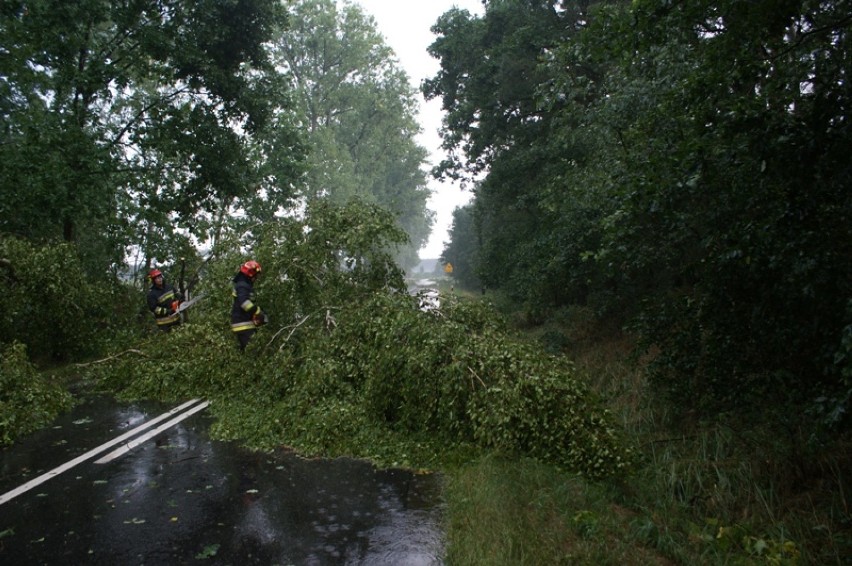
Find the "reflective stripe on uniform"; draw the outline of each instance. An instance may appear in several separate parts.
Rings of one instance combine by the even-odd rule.
[[[177,313],[172,314],[172,315],[164,317],[156,318],[157,325],[166,325],[174,323],[179,320],[179,314]]]
[[[248,312],[255,307],[254,303],[250,300],[245,300],[240,306],[244,311]]]
[[[154,312],[154,313],[157,318],[157,324],[162,325],[169,324],[176,321],[178,317],[177,313],[171,314],[170,304],[176,300],[174,290],[170,290],[162,294],[157,300],[158,305]]]
[[[234,332],[240,332],[249,330],[253,330],[257,327],[251,320],[246,322],[240,322],[231,324],[231,330]]]
[[[158,299],[158,303],[163,304],[174,301],[175,299],[175,294],[173,289],[162,294]]]

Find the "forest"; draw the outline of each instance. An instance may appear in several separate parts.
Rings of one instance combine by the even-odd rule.
[[[167,401],[203,396],[211,401],[215,435],[262,451],[285,445],[309,456],[349,456],[446,473],[448,564],[612,563],[844,564],[852,552],[850,405],[852,401],[852,130],[849,124],[852,9],[849,0],[484,0],[484,15],[453,8],[435,21],[429,53],[441,64],[436,76],[413,86],[367,14],[355,3],[326,0],[78,0],[9,0],[0,9],[0,249],[0,445],[47,424],[86,390]],[[455,267],[438,312],[420,312],[404,278],[431,230],[428,176],[460,182],[473,194],[470,204],[457,210],[441,260]],[[232,276],[247,258],[264,265],[256,296],[271,319],[241,355],[228,328]],[[144,301],[153,267],[186,296],[203,296],[171,333],[158,332]],[[428,171],[426,151],[417,144],[417,89],[443,105],[443,161]]]

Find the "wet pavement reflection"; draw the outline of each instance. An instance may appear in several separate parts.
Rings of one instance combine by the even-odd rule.
[[[212,441],[206,435],[211,420],[203,410],[114,461],[103,464],[87,461],[0,505],[0,564],[158,564],[433,565],[442,563],[443,541],[441,529],[440,479],[436,476],[401,470],[379,470],[364,462],[346,459],[306,460],[284,452],[269,454],[249,452],[231,443]],[[94,398],[58,420],[53,426],[0,453],[0,495],[7,492],[106,441],[172,408],[152,403],[118,407],[110,399]]]

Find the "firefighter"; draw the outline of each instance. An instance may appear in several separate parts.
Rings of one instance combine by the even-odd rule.
[[[266,323],[266,316],[255,302],[254,293],[254,283],[261,271],[261,266],[257,261],[249,260],[242,265],[233,279],[233,293],[234,298],[231,315],[231,329],[238,340],[240,351],[244,351],[250,340],[256,332],[258,327]]]
[[[147,305],[154,315],[157,326],[161,331],[169,331],[171,328],[180,323],[180,316],[178,312],[178,308],[182,297],[179,292],[175,290],[173,286],[166,284],[163,274],[160,270],[155,268],[149,272],[148,278],[151,282],[151,287],[147,296]]]

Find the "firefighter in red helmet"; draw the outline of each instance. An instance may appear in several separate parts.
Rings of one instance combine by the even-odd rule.
[[[157,326],[161,331],[169,331],[171,328],[180,323],[180,316],[178,312],[178,308],[182,297],[179,292],[175,290],[173,286],[166,283],[162,272],[158,269],[154,268],[149,272],[148,276],[151,286],[147,296],[147,303],[149,308],[154,315]]]
[[[254,282],[262,270],[261,266],[257,261],[249,260],[243,264],[233,279],[233,290],[232,294],[234,298],[231,315],[231,329],[238,341],[240,349],[243,352],[256,331],[258,327],[266,323],[266,316],[255,302],[254,291]]]

